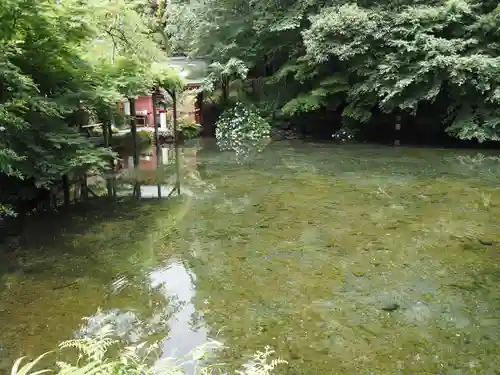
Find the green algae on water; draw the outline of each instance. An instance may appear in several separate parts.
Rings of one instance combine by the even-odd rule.
[[[22,354],[34,355],[50,349],[79,330],[81,317],[94,314],[98,306],[108,311],[132,312],[144,322],[143,335],[157,338],[170,336],[175,319],[168,319],[182,308],[159,287],[153,287],[148,275],[174,260],[188,269],[195,292],[191,302],[196,310],[185,334],[202,329],[228,346],[219,359],[237,369],[258,349],[270,344],[289,364],[283,373],[382,374],[425,374],[488,373],[500,368],[500,322],[494,313],[500,308],[500,212],[499,165],[468,151],[305,144],[301,142],[274,142],[249,165],[239,166],[229,155],[210,148],[185,150],[183,185],[192,188],[193,196],[170,202],[154,201],[116,208],[104,218],[88,213],[71,218],[78,226],[63,221],[50,239],[34,229],[20,251],[24,264],[43,265],[38,272],[4,275],[0,307],[0,325],[5,328],[0,339],[9,361]],[[163,324],[153,324],[159,311],[166,311]],[[203,177],[196,169],[203,164]]]

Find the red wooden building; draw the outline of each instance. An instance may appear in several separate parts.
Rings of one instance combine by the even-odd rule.
[[[199,88],[206,73],[207,67],[207,63],[203,60],[184,57],[172,57],[165,63],[170,67],[178,71],[185,83],[185,91],[179,95],[177,106],[178,118],[186,117],[190,120],[203,126],[202,112],[203,98],[203,93],[193,94],[194,90]],[[137,126],[154,127],[153,102],[153,95],[141,96],[136,99]],[[171,119],[172,105],[172,101],[168,94],[164,95],[163,105],[159,105],[159,115],[157,120],[160,128],[166,130]],[[119,103],[119,108],[122,113],[130,114],[129,102]]]

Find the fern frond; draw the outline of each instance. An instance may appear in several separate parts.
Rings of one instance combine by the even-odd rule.
[[[292,74],[294,75],[298,72],[300,68],[300,64],[298,64],[295,62],[289,62],[282,66],[272,77],[272,82],[279,82],[287,78],[288,78],[288,76]]]
[[[114,331],[110,325],[105,325],[102,329],[98,331],[95,337],[87,337],[79,339],[68,340],[63,342],[58,346],[62,349],[75,348],[83,356],[93,360],[102,360],[109,348],[118,343],[118,340],[114,339],[111,337]]]
[[[20,366],[22,362],[27,357],[22,357],[16,360],[13,366],[11,371],[11,375],[39,375],[44,373],[51,372],[50,370],[40,370],[33,372],[30,371],[45,357],[52,352],[46,352],[41,355],[34,360],[25,364],[21,368]]]
[[[238,374],[243,375],[271,375],[276,367],[281,364],[286,364],[287,362],[279,358],[269,360],[269,357],[275,352],[267,345],[264,352],[259,351],[258,350],[254,356],[254,359],[251,363],[244,365],[243,371],[238,371]]]
[[[57,375],[111,375],[114,373],[113,369],[115,365],[112,363],[101,362],[96,360],[97,361],[92,361],[82,367],[70,366],[65,367],[61,368]]]

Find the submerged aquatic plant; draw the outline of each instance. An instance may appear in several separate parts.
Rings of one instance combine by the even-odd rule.
[[[271,132],[271,127],[268,121],[261,117],[257,110],[246,108],[243,104],[238,102],[234,107],[225,111],[216,124],[216,136],[218,147],[223,151],[234,151],[238,161],[243,161],[248,159],[255,154],[263,151],[269,141]]]
[[[206,375],[216,373],[223,374],[222,365],[218,364],[209,364],[205,361],[218,349],[222,348],[222,344],[216,341],[210,341],[194,349],[183,358],[177,359],[169,357],[160,359],[160,348],[158,344],[149,344],[145,342],[133,346],[121,347],[121,341],[115,338],[114,330],[111,325],[107,325],[98,332],[92,336],[65,341],[59,345],[59,349],[76,349],[77,353],[76,363],[72,364],[61,361],[56,362],[57,370],[43,369],[35,370],[50,352],[45,353],[34,360],[21,365],[25,357],[19,358],[13,365],[11,375],[38,375],[46,373],[54,373],[58,375],[170,375],[180,375],[185,374],[184,366],[189,364],[194,365],[194,374]],[[271,375],[278,365],[287,362],[283,360],[270,358],[274,352],[267,346],[264,352],[257,352],[252,361],[244,366],[237,374],[244,375]],[[118,353],[113,356],[109,353]]]

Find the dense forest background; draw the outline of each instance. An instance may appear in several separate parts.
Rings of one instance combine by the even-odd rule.
[[[152,66],[174,55],[201,57],[209,61],[211,70],[205,88],[217,108],[224,109],[239,101],[256,107],[277,128],[293,130],[300,134],[329,138],[339,130],[353,134],[360,140],[377,141],[392,140],[395,122],[402,123],[401,137],[408,143],[443,143],[453,139],[473,142],[499,141],[500,63],[500,6],[494,1],[439,0],[399,1],[235,0],[148,1],[144,0],[3,0],[0,5],[0,42],[3,52],[0,59],[0,211],[6,213],[41,194],[39,189],[84,172],[107,170],[114,155],[110,149],[93,146],[79,130],[89,122],[111,124],[115,120],[114,103],[148,92],[160,79]]]
[[[252,100],[288,125],[293,125],[305,133],[314,133],[328,136],[341,126],[358,131],[362,139],[391,138],[396,118],[401,117],[403,131],[416,142],[442,142],[447,135],[461,139],[485,141],[498,139],[498,94],[499,66],[498,51],[500,8],[497,2],[452,0],[448,1],[343,1],[289,0],[282,1],[194,0],[170,2],[162,16],[165,33],[172,53],[205,56],[222,64],[230,73],[236,59],[241,60],[249,70],[245,80],[237,82],[246,99]]]

